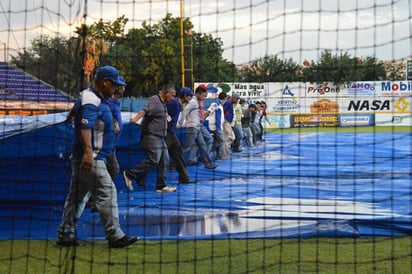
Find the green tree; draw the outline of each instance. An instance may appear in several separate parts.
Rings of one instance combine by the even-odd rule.
[[[321,58],[316,62],[312,61],[310,64],[302,69],[302,79],[305,81],[320,83],[326,81],[333,82],[337,84],[341,84],[356,81],[369,81],[382,80],[386,78],[386,74],[384,64],[373,57],[367,57],[363,59],[359,57],[353,57],[346,53],[341,53],[338,55],[333,55],[331,51],[327,50],[321,53]]]
[[[52,85],[56,88],[64,91],[70,94],[77,94],[79,86],[76,80],[81,70],[81,60],[79,57],[79,49],[77,43],[73,40],[62,37],[50,37],[46,35],[41,35],[31,41],[31,48],[25,50],[21,53],[19,52],[16,57],[12,57],[11,63],[15,64],[19,68],[32,75]]]
[[[145,64],[144,74],[146,81],[146,87],[156,91],[165,84],[170,83],[179,83],[180,75],[180,18],[172,18],[171,14],[167,14],[166,17],[157,24],[150,26],[145,23],[144,22],[143,27],[147,32],[147,38],[153,42],[142,50],[143,60]],[[184,26],[191,27],[191,23],[187,20],[184,22]]]
[[[123,39],[119,40],[115,47],[110,47],[109,54],[118,66],[128,81],[128,85],[125,93],[126,96],[148,96],[156,93],[159,88],[165,84],[169,83],[173,83],[177,88],[183,85],[192,85],[189,79],[182,85],[181,56],[182,58],[180,18],[174,18],[171,14],[167,14],[164,19],[155,24],[150,25],[146,22],[142,22],[142,27],[130,29]],[[184,36],[185,54],[185,68],[190,69],[192,64],[189,62],[193,59],[193,74],[196,82],[224,81],[233,81],[237,80],[237,71],[234,64],[222,58],[223,49],[221,40],[213,38],[211,35],[192,32],[193,26],[189,18],[184,18],[183,23],[185,32]],[[191,78],[186,73],[185,78]]]
[[[117,53],[115,59],[121,69],[121,72],[125,74],[128,81],[128,86],[125,93],[126,96],[148,96],[157,92],[160,87],[168,83],[180,84],[180,21],[168,14],[165,18],[156,24],[150,25],[145,22],[142,23],[142,27],[137,29],[130,29],[121,41],[116,49]]]
[[[197,82],[230,82],[239,80],[238,71],[235,65],[222,57],[223,53],[223,41],[219,38],[214,38],[209,34],[204,34],[193,32],[192,36],[193,42],[193,57],[194,77]]]
[[[125,26],[129,19],[122,16],[113,21],[106,22],[101,20],[90,25],[83,24],[75,30],[77,36],[66,38],[53,38],[42,36],[33,40],[31,48],[17,55],[13,61],[19,67],[36,76],[71,94],[75,95],[91,81],[96,66],[111,65],[117,67],[128,83],[125,94],[127,96],[148,96],[154,94],[163,84],[174,83],[177,88],[183,85],[193,85],[191,77],[189,82],[182,84],[181,59],[182,55],[181,42],[181,22],[179,17],[174,18],[171,14],[167,14],[164,19],[153,25],[143,22],[141,28],[132,28],[125,34]],[[192,31],[193,25],[188,17],[183,22],[185,52],[185,68],[191,68],[195,81],[201,82],[224,81],[238,81],[238,72],[236,66],[230,61],[223,59],[223,44],[220,38],[214,38],[208,34],[203,34]]]
[[[264,57],[258,58],[253,60],[249,65],[243,66],[240,70],[240,80],[246,82],[289,82],[298,81],[299,77],[298,78],[299,65],[291,59],[284,60],[280,59],[276,56],[265,55]]]
[[[119,45],[124,38],[125,26],[129,20],[123,15],[112,22],[110,21],[105,22],[102,19],[89,26],[85,25],[82,25],[81,30],[77,29],[76,33],[81,34],[79,37],[83,44],[83,48],[84,52],[83,57],[83,70],[88,79],[87,83],[91,81],[91,76],[96,66],[103,65],[112,65],[121,70],[121,63],[117,62],[118,49]]]

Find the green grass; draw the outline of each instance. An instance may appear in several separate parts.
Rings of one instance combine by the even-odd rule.
[[[0,273],[72,273],[129,273],[308,273],[412,273],[412,260],[411,255],[412,237],[400,237],[398,238],[381,238],[359,239],[337,238],[285,239],[279,240],[269,239],[247,240],[207,240],[167,241],[141,241],[130,247],[123,249],[108,249],[106,241],[88,241],[86,246],[75,248],[57,248],[52,241],[32,240],[6,240],[0,242]]]

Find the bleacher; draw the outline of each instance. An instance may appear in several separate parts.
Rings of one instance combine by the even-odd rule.
[[[40,102],[44,101],[50,102],[71,102],[75,100],[68,95],[56,89],[42,81],[28,74],[5,62],[0,62],[0,100],[36,101]]]
[[[72,106],[75,100],[75,99],[61,91],[56,89],[50,85],[23,71],[5,62],[0,62],[0,115],[17,115],[21,116],[38,115],[51,113],[68,111]]]

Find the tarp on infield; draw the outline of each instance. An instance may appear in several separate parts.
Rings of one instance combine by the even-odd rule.
[[[125,232],[146,239],[288,238],[321,236],[336,237],[403,236],[411,233],[411,163],[411,133],[312,133],[284,134],[273,133],[265,135],[265,140],[256,147],[232,154],[230,159],[217,161],[218,167],[215,171],[206,169],[202,166],[188,167],[191,177],[197,180],[198,184],[178,185],[178,173],[169,172],[168,184],[178,187],[175,193],[159,195],[154,190],[156,177],[154,169],[146,180],[148,186],[144,189],[135,185],[135,191],[127,191],[121,174],[115,181],[117,187],[121,224]],[[0,148],[0,239],[51,239],[55,238],[69,184],[70,172],[69,157],[74,128],[63,122],[66,114],[51,114],[42,116],[20,117],[1,117]],[[121,167],[126,168],[137,164],[145,154],[139,148],[140,131],[137,126],[128,123],[131,113],[123,112],[124,128],[117,151]],[[86,209],[79,222],[79,238],[105,238],[98,214]],[[184,141],[184,131],[178,134]]]

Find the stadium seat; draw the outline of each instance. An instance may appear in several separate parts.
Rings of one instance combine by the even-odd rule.
[[[40,101],[72,102],[76,99],[64,94],[43,82],[24,72],[4,62],[0,62],[0,89],[4,89],[4,93],[0,95],[0,98],[4,100],[17,100]]]

